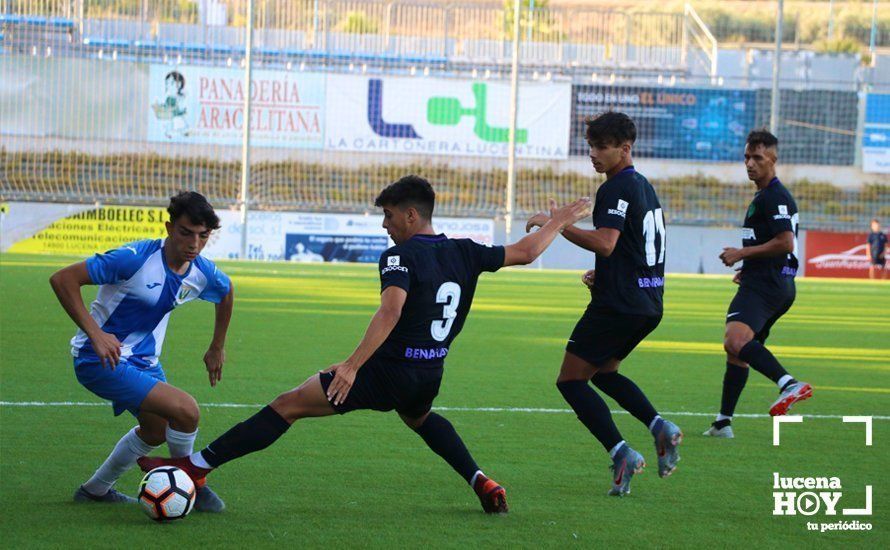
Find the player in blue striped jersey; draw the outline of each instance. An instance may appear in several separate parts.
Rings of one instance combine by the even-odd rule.
[[[134,465],[137,458],[149,453],[166,441],[172,455],[183,456],[191,454],[197,431],[199,413],[196,401],[187,393],[167,383],[164,371],[159,360],[170,314],[176,308],[195,299],[202,299],[216,304],[216,319],[213,337],[204,359],[212,387],[220,380],[225,357],[224,344],[233,306],[233,288],[228,276],[200,254],[213,230],[219,228],[219,219],[205,198],[196,192],[183,192],[171,198],[166,239],[137,241],[61,269],[51,277],[50,282],[62,306],[79,328],[71,343],[75,374],[80,383],[95,394],[111,402],[115,416],[129,410],[140,423],[121,438],[110,455],[90,479],[75,491],[74,500],[78,502],[136,502],[112,487],[119,477]],[[195,509],[220,512],[225,505],[208,487],[199,487]],[[100,285],[97,295],[88,312],[80,294],[83,285]]]

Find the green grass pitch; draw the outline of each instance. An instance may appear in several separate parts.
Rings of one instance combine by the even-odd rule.
[[[677,422],[686,433],[680,466],[672,478],[658,479],[650,435],[628,414],[615,415],[624,436],[650,462],[647,471],[634,478],[632,494],[622,499],[608,498],[608,456],[572,415],[554,386],[564,343],[588,299],[577,272],[510,270],[482,277],[468,322],[453,345],[437,407],[451,420],[486,473],[506,486],[511,512],[505,517],[486,517],[468,486],[391,413],[360,412],[338,417],[300,421],[272,448],[224,466],[209,479],[229,507],[223,515],[193,514],[178,524],[154,525],[138,508],[72,504],[70,498],[77,485],[88,477],[134,420],[126,414],[113,418],[110,407],[48,403],[99,401],[75,381],[67,345],[74,329],[46,283],[51,272],[74,259],[7,255],[0,256],[0,400],[0,515],[5,546],[206,547],[522,547],[774,547],[813,545],[890,547],[887,462],[890,435],[890,284],[800,280],[796,306],[775,328],[769,344],[791,373],[815,385],[815,397],[792,412],[817,416],[784,428],[781,447],[772,446],[772,421],[764,416],[737,418],[735,440],[711,440],[700,436],[718,407],[724,367],[722,351],[723,318],[734,288],[728,278],[667,276],[666,314],[659,328],[623,363],[622,372],[637,381],[663,415]],[[221,263],[236,283],[236,303],[222,384],[211,390],[201,360],[211,334],[213,309],[203,302],[173,313],[162,358],[170,382],[192,393],[203,407],[198,446],[204,445],[269,400],[352,352],[378,302],[378,279],[374,266]],[[772,472],[788,476],[838,476],[844,484],[840,507],[861,508],[867,485],[873,485],[873,516],[773,516]],[[753,372],[737,412],[764,415],[777,392],[769,381]],[[856,519],[873,524],[872,532],[809,533],[806,523]],[[863,424],[843,424],[840,415],[875,415],[872,447],[864,446]],[[117,486],[133,495],[141,474],[131,470]]]

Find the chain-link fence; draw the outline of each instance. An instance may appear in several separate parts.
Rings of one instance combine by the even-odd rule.
[[[457,216],[501,216],[506,210],[510,35],[513,13],[495,5],[427,5],[391,2],[256,2],[249,209],[368,212],[379,189],[408,172],[424,175],[436,184],[438,213]],[[6,2],[0,32],[0,195],[3,199],[162,205],[177,188],[198,189],[220,205],[238,204],[244,110],[244,48],[245,2]],[[769,122],[770,81],[755,72],[725,78],[713,73],[716,51],[704,27],[689,14],[546,8],[522,11],[520,104],[517,121],[516,213],[520,215],[542,208],[549,196],[562,200],[592,194],[601,180],[587,163],[582,119],[605,109],[624,110],[637,120],[640,136],[635,148],[674,222],[735,225],[752,191],[739,165],[746,132]],[[846,228],[860,225],[863,216],[890,216],[890,190],[876,174],[873,185],[850,186],[831,170],[857,165],[866,94],[857,81],[804,84],[792,73],[783,84],[779,132],[782,164],[824,165],[787,179],[802,205],[804,227]],[[739,175],[715,177],[715,170]]]

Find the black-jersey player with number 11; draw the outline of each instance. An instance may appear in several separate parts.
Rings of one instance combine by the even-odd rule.
[[[405,424],[415,431],[427,445],[465,479],[475,491],[486,513],[506,513],[505,490],[481,471],[449,421],[430,409],[440,387],[445,359],[468,314],[480,274],[506,266],[531,263],[553,242],[559,231],[589,214],[591,201],[585,197],[558,209],[552,201],[551,218],[540,231],[508,246],[485,246],[468,239],[451,239],[433,231],[434,190],[425,179],[409,175],[383,189],[375,202],[384,212],[383,226],[396,244],[380,257],[381,303],[357,348],[348,359],[310,377],[299,387],[282,394],[255,415],[230,429],[200,452],[178,459],[142,458],[138,463],[145,471],[164,464],[183,468],[199,485],[210,470],[244,455],[266,448],[280,438],[297,419],[347,413],[356,410],[396,411]]]
[[[590,384],[609,396],[647,427],[654,437],[660,477],[673,473],[679,459],[677,449],[683,435],[677,426],[661,417],[638,386],[618,371],[620,364],[641,341],[659,325],[663,311],[665,228],[663,212],[654,188],[632,165],[631,150],[636,138],[636,125],[626,114],[615,112],[606,112],[587,122],[586,138],[590,147],[590,157],[596,172],[606,174],[607,179],[597,190],[593,213],[593,231],[568,226],[562,234],[572,243],[596,254],[595,269],[584,274],[583,281],[590,289],[592,299],[569,339],[556,385],[581,422],[602,444],[612,459],[613,480],[609,495],[620,496],[629,493],[631,477],[645,466],[644,457],[627,444],[616,426],[606,403]],[[529,220],[527,229],[545,222],[548,218],[542,212]]]

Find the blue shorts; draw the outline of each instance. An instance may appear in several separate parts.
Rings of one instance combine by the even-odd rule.
[[[119,415],[126,410],[135,416],[138,416],[142,402],[155,385],[159,382],[166,382],[165,374],[160,364],[149,368],[141,368],[136,366],[124,359],[113,370],[103,366],[96,357],[78,357],[73,359],[76,377],[81,384],[99,397],[111,401],[115,416]]]

